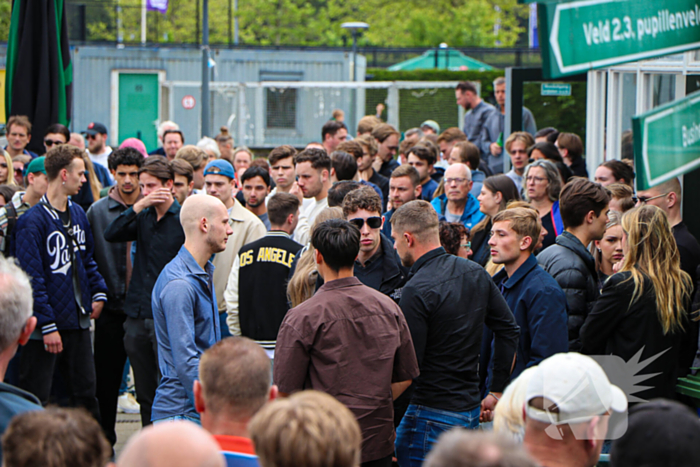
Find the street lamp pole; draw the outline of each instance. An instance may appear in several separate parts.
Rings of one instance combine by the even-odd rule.
[[[203,0],[202,15],[203,24],[202,33],[202,68],[201,99],[202,106],[201,115],[201,136],[208,136],[210,131],[210,123],[209,119],[210,115],[209,68],[209,33],[208,10],[208,0]]]
[[[353,41],[352,50],[352,63],[353,67],[352,80],[353,82],[357,80],[356,66],[357,46],[357,39],[362,31],[368,29],[369,25],[363,22],[348,22],[340,24],[342,28],[347,30],[351,33]]]

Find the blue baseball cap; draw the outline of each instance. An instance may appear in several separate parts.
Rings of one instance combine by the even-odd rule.
[[[211,174],[222,175],[227,177],[231,179],[235,179],[235,174],[234,169],[230,162],[226,160],[222,159],[216,159],[206,165],[204,172],[204,176]]]

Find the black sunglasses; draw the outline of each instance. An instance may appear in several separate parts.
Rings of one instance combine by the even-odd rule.
[[[366,219],[367,225],[372,229],[377,229],[381,227],[382,222],[382,218],[377,216],[373,216],[375,217],[370,217]],[[357,218],[353,219],[350,219],[349,222],[354,225],[359,229],[363,229],[362,228],[365,223],[365,220],[361,218]]]
[[[47,139],[46,139],[45,138],[44,143],[47,147],[50,147],[54,145],[59,145],[66,144],[62,141]]]

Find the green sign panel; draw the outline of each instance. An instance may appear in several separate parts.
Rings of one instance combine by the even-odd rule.
[[[571,96],[571,85],[562,83],[541,83],[541,96]]]
[[[550,79],[583,72],[597,68],[700,48],[700,0],[587,0],[564,3],[538,3],[538,12],[544,76]]]
[[[644,190],[700,167],[700,92],[696,92],[683,99],[662,106],[633,118],[634,148],[637,186],[637,190]]]

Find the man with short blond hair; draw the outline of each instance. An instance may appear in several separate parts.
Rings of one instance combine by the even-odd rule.
[[[251,435],[262,467],[292,467],[303,466],[326,467],[358,467],[360,463],[362,439],[359,426],[352,413],[341,403],[331,396],[317,391],[307,390],[295,394],[288,398],[275,400],[259,411],[250,424]]]
[[[493,278],[514,315],[520,330],[520,336],[515,365],[510,377],[514,379],[525,369],[533,366],[557,352],[568,352],[567,304],[565,295],[558,283],[538,265],[534,253],[542,228],[537,210],[526,208],[513,208],[499,212],[493,219],[489,243],[493,263],[505,265]]]
[[[270,360],[261,346],[246,337],[229,337],[215,344],[204,352],[200,360],[199,371],[199,379],[194,381],[194,396],[196,409],[200,415],[202,427],[212,434],[220,446],[226,457],[232,460],[255,458],[255,450],[249,435],[248,425],[252,417],[268,402],[277,398],[277,387],[271,385]]]

